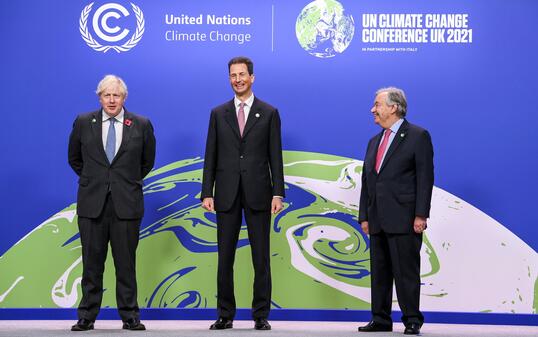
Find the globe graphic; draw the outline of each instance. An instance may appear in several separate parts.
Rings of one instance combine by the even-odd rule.
[[[296,25],[296,36],[302,48],[312,55],[317,57],[324,58],[334,57],[337,53],[341,53],[349,46],[354,34],[354,21],[352,15],[346,15],[343,7],[338,1],[332,0],[317,0],[308,4],[301,12],[297,18]]]
[[[338,301],[338,306],[367,309],[368,303],[365,299],[369,292],[369,254],[367,236],[360,231],[356,219],[356,195],[362,164],[354,160],[330,155],[285,151],[284,156],[287,177],[285,209],[272,218],[271,249],[271,266],[273,273],[273,307],[289,307],[322,308],[324,296],[316,299],[313,293],[326,293],[328,297]],[[153,170],[144,180],[145,213],[140,232],[140,240],[137,252],[137,267],[139,306],[149,308],[216,308],[216,278],[217,262],[216,215],[200,207],[200,196],[203,158],[192,158],[177,161]],[[76,307],[81,296],[80,283],[82,270],[76,212],[76,204],[72,204],[48,219],[9,250],[0,262],[0,267],[7,277],[0,280],[0,289],[10,289],[0,306],[33,307]],[[235,284],[238,307],[250,307],[252,292],[253,271],[246,225],[244,223],[239,238],[235,264],[236,277]],[[115,282],[113,260],[109,253],[105,266],[103,306],[115,307]],[[322,274],[325,281],[345,284],[362,293],[363,300],[321,282],[313,281],[309,273],[311,268]],[[320,195],[313,186],[320,183],[327,189],[344,187],[351,197],[339,201]],[[307,175],[300,177],[306,167]]]
[[[285,209],[272,218],[271,245],[271,266],[273,277],[272,308],[335,309],[353,309],[370,310],[369,238],[360,229],[357,220],[363,161],[334,155],[299,151],[283,151],[286,188]],[[464,201],[434,186],[431,216],[421,252],[422,306],[424,310],[481,312],[479,311],[534,313],[538,289],[538,254],[499,223]],[[144,190],[146,211],[140,231],[140,240],[137,252],[138,299],[141,308],[216,308],[216,274],[217,266],[216,215],[199,207],[203,158],[197,157],[175,161],[153,170],[145,179]],[[82,261],[75,204],[71,204],[41,223],[0,257],[0,308],[76,308],[81,296]],[[243,224],[238,243],[235,264],[236,301],[239,308],[249,308],[251,304],[253,273],[247,230]],[[114,267],[110,249],[105,268],[103,307],[116,307]],[[470,303],[466,300],[471,297],[478,299]]]

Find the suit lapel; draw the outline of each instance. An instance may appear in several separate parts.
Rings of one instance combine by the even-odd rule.
[[[97,148],[97,150],[100,154],[101,158],[105,163],[109,164],[103,145],[102,130],[103,121],[102,110],[97,110],[99,111],[94,112],[91,122],[91,127],[95,145]]]
[[[134,127],[133,122],[133,115],[130,113],[124,108],[124,121],[122,126],[123,128],[122,141],[119,149],[113,160],[114,163],[120,155],[124,152],[125,152],[128,144],[130,140],[132,133],[132,128]],[[128,124],[130,124],[131,125],[127,125],[125,121],[129,120]]]
[[[228,104],[226,108],[225,115],[225,119],[235,133],[238,138],[241,138],[240,133],[237,117],[236,110],[234,103],[234,102],[233,98]]]
[[[398,130],[387,152],[380,168],[380,173],[386,165],[389,160],[398,147],[404,140],[407,133],[408,128],[408,124],[409,124],[406,119],[404,121]]]
[[[243,138],[245,138],[248,133],[257,122],[260,118],[262,114],[261,108],[258,106],[257,102],[257,98],[255,97],[251,108],[248,117],[243,134]]]

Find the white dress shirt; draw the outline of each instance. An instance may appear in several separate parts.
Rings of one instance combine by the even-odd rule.
[[[124,115],[124,110],[123,107],[119,114],[114,117],[115,121],[114,125],[116,136],[116,143],[115,150],[114,154],[116,155],[120,147],[122,140],[123,131]],[[103,109],[102,114],[102,136],[103,146],[106,152],[106,145],[110,123],[111,118]]]
[[[240,108],[240,104],[243,103],[244,103],[244,109],[243,107],[245,118],[245,124],[247,122],[250,110],[252,106],[254,100],[254,96],[252,93],[251,96],[243,102],[235,96],[234,99],[234,104],[236,108],[236,117],[238,113]]]

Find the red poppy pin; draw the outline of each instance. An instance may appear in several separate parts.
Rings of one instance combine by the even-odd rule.
[[[130,119],[126,119],[124,122],[125,125],[129,127],[132,125],[132,120]]]

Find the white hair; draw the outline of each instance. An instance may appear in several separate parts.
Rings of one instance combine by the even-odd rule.
[[[407,103],[405,94],[403,90],[395,87],[385,87],[387,88],[382,88],[376,91],[376,95],[385,92],[387,93],[386,104],[390,106],[395,105],[397,106],[397,112],[398,116],[402,117],[402,118],[406,116],[407,110]]]

